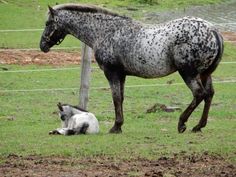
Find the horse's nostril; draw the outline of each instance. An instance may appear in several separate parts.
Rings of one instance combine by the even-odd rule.
[[[50,48],[49,50],[49,47],[43,46],[40,47],[41,51],[43,51],[45,53],[49,52]]]
[[[42,51],[46,53],[49,52],[50,48],[49,47],[45,41],[41,40],[40,45],[41,52]]]
[[[47,37],[44,39],[48,42],[50,42],[50,38],[48,37]]]

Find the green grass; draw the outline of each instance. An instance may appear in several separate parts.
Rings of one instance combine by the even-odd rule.
[[[165,155],[171,155],[183,151],[190,153],[207,151],[211,153],[221,154],[226,158],[235,162],[236,160],[235,152],[236,142],[236,104],[235,83],[221,84],[215,84],[215,95],[210,113],[208,125],[204,128],[202,133],[195,134],[190,132],[191,128],[197,123],[201,115],[203,104],[194,112],[187,123],[188,129],[184,134],[178,134],[176,129],[179,116],[181,112],[168,113],[160,111],[156,113],[147,114],[145,111],[156,103],[165,104],[171,106],[179,106],[182,110],[189,104],[192,98],[190,91],[185,85],[162,87],[143,87],[125,88],[125,94],[124,111],[125,121],[122,134],[116,135],[107,133],[114,121],[114,115],[110,89],[95,89],[95,87],[108,87],[108,83],[100,69],[93,69],[91,83],[89,106],[89,110],[95,114],[99,120],[101,128],[101,132],[97,135],[77,136],[66,137],[62,136],[48,136],[49,131],[60,126],[56,105],[59,101],[73,104],[77,104],[78,100],[78,89],[62,91],[14,92],[0,92],[1,99],[0,100],[1,109],[0,114],[0,157],[5,157],[12,153],[25,156],[33,154],[45,156],[53,155],[60,156],[71,156],[75,157],[96,156],[104,155],[116,158],[126,159],[142,157],[152,159]],[[0,72],[0,90],[51,88],[78,88],[80,71],[76,70],[20,73]],[[126,86],[132,85],[166,83],[172,79],[175,83],[183,82],[177,73],[167,77],[156,79],[144,79],[128,76]],[[220,80],[235,79],[235,65],[224,64],[220,64],[213,76],[214,80]],[[227,44],[225,50],[223,61],[236,61],[236,47]],[[3,65],[10,70],[19,70],[51,68],[53,66],[41,66],[29,65],[25,66],[13,65]],[[72,65],[66,67],[77,67]]]
[[[67,3],[72,1],[66,0],[53,0],[49,3],[46,1],[17,0],[5,0],[7,4],[0,2],[0,30],[13,29],[43,29],[46,18],[46,13],[48,4],[52,6],[58,3]],[[112,1],[104,0],[82,0],[78,1],[73,1],[75,2],[93,4],[108,8],[112,10],[120,13],[134,18],[139,19],[147,12],[153,12],[167,10],[167,9],[182,8],[194,5],[202,5],[222,2],[222,0],[178,0],[177,2],[173,0],[153,0],[153,4],[145,3],[141,3],[146,1],[138,0],[116,0]],[[8,32],[0,33],[0,48],[39,48],[39,43],[42,31],[37,31],[35,32]],[[80,46],[80,44],[77,39],[73,38],[66,38],[61,47]],[[134,11],[127,11],[128,7],[129,8],[137,9]]]

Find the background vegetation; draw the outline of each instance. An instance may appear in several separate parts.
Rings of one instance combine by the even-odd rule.
[[[47,1],[39,0],[35,1],[29,0],[5,0],[0,2],[0,30],[4,30],[33,29],[43,29],[46,19],[47,6],[49,5],[54,6],[52,5],[63,3],[68,3],[72,1],[68,0],[55,0]],[[161,11],[168,9],[172,9],[183,8],[194,5],[201,5],[208,4],[224,2],[221,0],[177,0],[179,1],[171,0],[130,0],[112,0],[114,1],[106,0],[76,0],[72,2],[92,4],[111,9],[114,11],[127,15],[140,20],[146,12],[147,13]],[[0,39],[0,48],[38,48],[39,39],[40,39],[42,31],[37,31],[33,32],[1,32]],[[80,46],[80,43],[75,39],[71,37],[67,37],[61,46],[61,47],[70,46]]]

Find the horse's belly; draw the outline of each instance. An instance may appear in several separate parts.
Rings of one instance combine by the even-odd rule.
[[[147,78],[151,78],[162,77],[170,74],[176,71],[176,69],[172,63],[169,59],[163,59],[162,61],[162,58],[157,59],[155,58],[146,58],[139,57],[135,58],[131,58],[127,60],[126,61],[125,65],[125,69],[129,75],[132,75]]]
[[[138,39],[130,48],[129,52],[126,56],[124,60],[123,64],[127,70],[132,75],[148,78],[162,77],[170,74],[176,71],[176,69],[173,63],[172,58],[173,58],[170,52],[170,43],[169,39],[165,36],[159,35],[157,35],[155,29],[145,29],[139,33],[137,37]]]

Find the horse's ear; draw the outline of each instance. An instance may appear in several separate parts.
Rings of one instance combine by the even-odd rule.
[[[59,102],[57,105],[59,110],[62,111],[63,111],[63,108],[61,103]]]
[[[56,10],[55,10],[50,6],[48,4],[49,11],[52,17],[54,17],[56,14]]]

